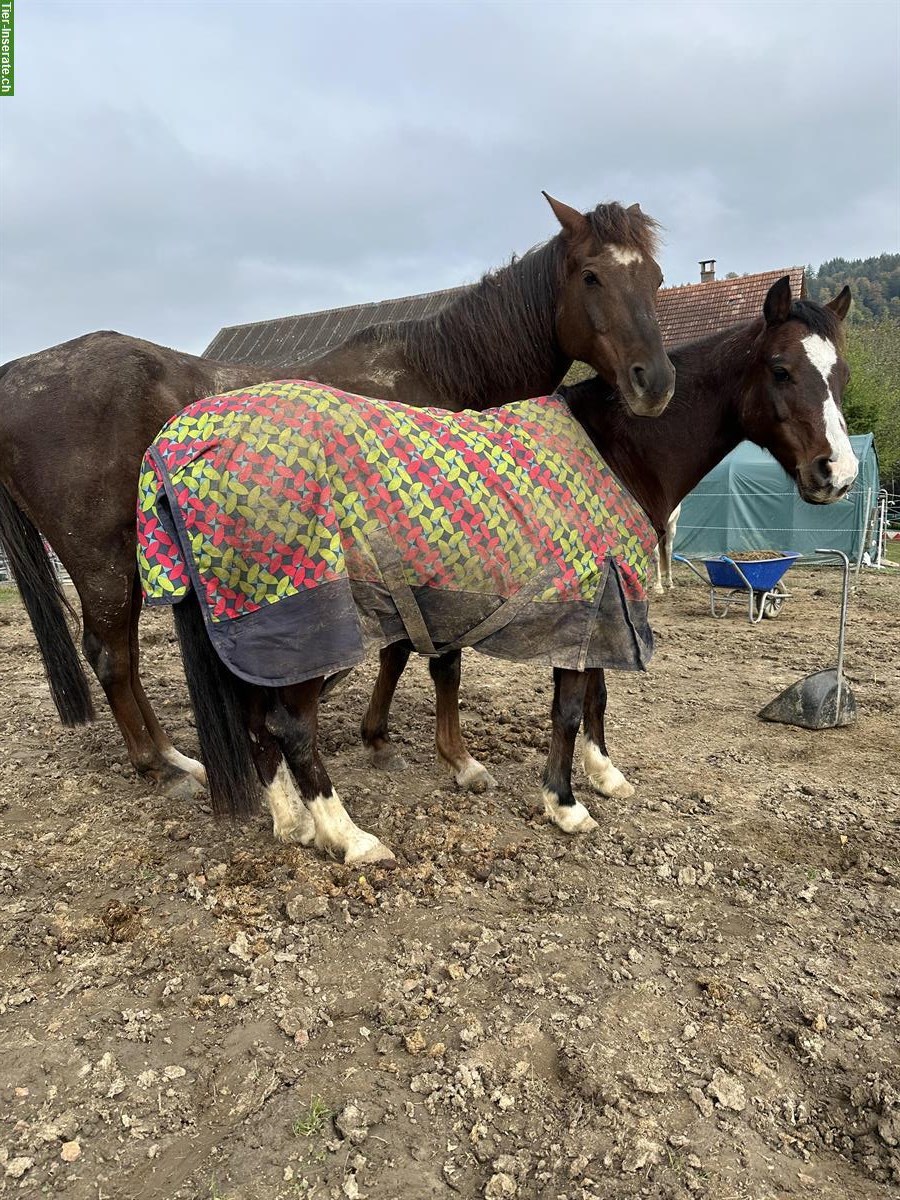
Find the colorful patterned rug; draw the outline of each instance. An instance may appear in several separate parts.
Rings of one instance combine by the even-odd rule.
[[[196,402],[173,417],[143,459],[138,504],[139,568],[147,604],[174,604],[196,588],[216,651],[236,675],[275,687],[358,665],[368,650],[408,636],[424,654],[467,645],[512,660],[543,657],[558,667],[640,669],[653,653],[644,586],[656,536],[643,511],[612,475],[560,396],[543,397],[479,413],[424,409],[368,399],[305,381],[280,381]]]

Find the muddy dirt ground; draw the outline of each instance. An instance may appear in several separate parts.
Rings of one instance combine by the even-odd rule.
[[[323,712],[325,756],[355,819],[394,848],[397,870],[354,872],[298,847],[274,846],[263,817],[244,829],[215,825],[205,804],[156,795],[132,775],[108,714],[88,729],[59,729],[24,613],[6,588],[0,605],[0,1194],[92,1200],[421,1200],[462,1198],[870,1198],[896,1196],[900,1187],[900,737],[900,571],[867,575],[852,605],[847,664],[862,714],[853,729],[815,733],[759,723],[755,712],[783,686],[834,658],[838,578],[796,569],[789,578],[795,593],[778,619],[755,628],[736,614],[714,623],[689,575],[654,611],[659,650],[647,675],[611,677],[610,740],[614,759],[638,788],[632,801],[615,803],[581,791],[601,829],[573,840],[548,825],[536,804],[548,731],[549,673],[470,656],[464,668],[465,722],[474,752],[501,781],[493,795],[458,794],[432,759],[432,694],[421,662],[402,684],[393,723],[410,769],[392,778],[368,769],[355,736],[372,671],[350,679]],[[143,626],[148,687],[183,750],[197,751],[168,614],[150,614]]]

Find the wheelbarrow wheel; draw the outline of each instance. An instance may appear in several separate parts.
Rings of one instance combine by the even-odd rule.
[[[786,598],[786,587],[782,581],[778,581],[775,585],[770,594],[763,600],[761,599],[757,602],[762,604],[762,615],[763,619],[771,619],[775,617],[780,613]]]

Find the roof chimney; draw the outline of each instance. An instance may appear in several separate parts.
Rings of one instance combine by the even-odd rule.
[[[705,283],[715,281],[715,270],[716,260],[704,260],[699,263],[701,271],[701,283]]]

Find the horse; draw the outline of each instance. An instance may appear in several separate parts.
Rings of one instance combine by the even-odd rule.
[[[672,556],[679,518],[681,513],[682,505],[678,504],[668,518],[653,555],[656,574],[656,582],[653,591],[658,595],[664,594],[667,586],[670,591],[674,586],[672,574]]]
[[[328,674],[358,660],[357,629],[346,604],[352,589],[328,593],[330,600],[312,607],[306,594],[278,621],[259,603],[242,647],[237,633],[217,627],[199,598],[206,590],[197,563],[210,557],[215,578],[230,578],[215,563],[234,548],[213,525],[199,498],[211,489],[233,529],[253,515],[248,506],[272,472],[252,446],[225,474],[204,475],[225,437],[215,432],[216,414],[247,419],[242,395],[203,401],[164,430],[146,458],[142,485],[154,501],[142,516],[141,542],[163,549],[141,565],[145,584],[162,602],[175,602],[175,619],[215,812],[240,817],[256,810],[261,779],[279,836],[316,846],[350,864],[389,861],[392,853],[375,836],[357,828],[343,807],[316,748],[318,708]],[[586,380],[555,397],[585,436],[592,456],[620,482],[657,535],[673,509],[707,472],[745,437],[767,448],[794,479],[800,495],[810,503],[832,503],[846,494],[858,470],[839,405],[849,372],[840,352],[849,288],[825,306],[792,298],[788,276],[769,289],[761,318],[675,350],[676,391],[668,410],[653,423],[633,419],[622,399],[599,379]],[[613,540],[613,570],[593,574],[594,592],[582,596],[593,630],[570,627],[554,673],[550,747],[543,777],[543,803],[550,820],[566,833],[586,832],[597,824],[571,789],[575,736],[584,720],[586,772],[594,787],[609,794],[615,774],[604,740],[605,678],[597,659],[622,657],[622,641],[606,626],[617,614],[641,642],[647,605],[626,596],[620,559],[630,541],[620,532]],[[407,638],[425,652],[436,627],[455,628],[439,604],[430,625],[421,616],[428,588],[416,592],[396,562],[384,560],[374,589],[379,613],[393,595],[396,610],[377,624],[386,640]],[[335,440],[315,412],[283,416],[264,428],[264,443],[316,462],[315,445]],[[567,519],[594,555],[598,496],[584,497],[566,474],[578,455],[564,446],[557,489],[568,501]],[[520,581],[505,602],[474,614],[478,636],[456,640],[483,647],[504,628],[503,608],[529,612],[546,579],[531,588]],[[282,591],[279,573],[292,545],[280,549],[269,574],[264,521],[257,534],[237,536],[250,544],[251,575]],[[405,509],[388,488],[383,503],[418,561],[432,549],[420,547],[407,519],[421,499]],[[501,488],[505,460],[493,458],[484,477],[464,477],[458,503],[465,512],[470,490]],[[322,657],[299,675],[275,679],[289,647],[316,647]],[[397,449],[396,477],[405,479],[411,457],[408,432],[386,436],[383,444]],[[332,491],[333,477],[313,475],[312,502],[302,486],[294,499],[306,510]],[[544,652],[540,624],[559,626],[547,605],[525,639],[534,654]],[[361,471],[355,466],[335,505],[341,512],[356,502]],[[461,472],[427,474],[432,485],[452,493]],[[554,478],[540,461],[533,486],[553,490]],[[554,548],[553,531],[539,520],[531,533]],[[178,566],[164,588],[158,583],[160,563]],[[623,516],[625,529],[642,541],[633,510]],[[315,543],[338,535],[327,521]],[[428,438],[414,425],[416,455]],[[644,665],[647,654],[632,653],[632,669]],[[528,405],[513,416],[528,428]],[[377,578],[369,565],[354,580]],[[385,532],[370,518],[371,537]],[[520,460],[534,463],[534,446]],[[207,601],[220,612],[221,596]],[[243,597],[235,588],[238,617]],[[290,468],[283,487],[294,486]]]
[[[772,285],[757,321],[720,332],[695,343],[688,343],[669,352],[676,369],[676,394],[664,413],[648,424],[630,419],[629,405],[608,386],[590,385],[590,393],[599,406],[608,409],[602,435],[604,456],[613,467],[621,459],[615,440],[620,435],[633,450],[633,458],[622,463],[619,475],[626,487],[640,498],[649,486],[640,473],[642,461],[652,468],[650,488],[662,489],[672,469],[668,464],[686,463],[691,467],[687,486],[666,490],[669,498],[661,503],[653,491],[648,506],[664,553],[671,554],[671,540],[665,535],[670,520],[677,519],[682,499],[744,436],[759,441],[751,432],[739,433],[739,418],[729,415],[732,438],[720,457],[707,458],[702,440],[694,444],[689,406],[711,404],[707,394],[712,387],[719,388],[721,406],[715,409],[715,420],[739,410],[739,386],[759,392],[762,357],[769,344],[780,345],[789,332],[797,342],[804,328],[820,325],[817,308],[804,301],[793,302],[787,276]],[[429,664],[438,680],[437,754],[440,761],[459,765],[457,783],[478,790],[495,782],[483,766],[469,754],[460,726],[458,702],[461,669],[459,652],[450,650],[442,660]],[[380,754],[389,760],[388,720],[391,700],[412,648],[408,643],[398,643],[382,656],[382,668],[363,726],[381,732]],[[609,759],[600,742],[590,738],[585,760],[593,789],[606,796],[628,798],[634,790]],[[846,427],[840,413],[829,407],[831,392],[813,370],[814,363],[803,370],[805,390],[821,387],[828,438],[847,454]],[[605,707],[605,680],[591,684],[589,710],[601,713],[593,724],[602,730]],[[833,302],[841,320],[850,304],[850,292],[846,289]],[[391,651],[394,671],[385,687],[385,664]],[[781,420],[788,411],[781,390],[777,410]],[[816,355],[819,343],[809,342],[806,349]],[[836,334],[830,341],[838,346],[842,339]],[[749,354],[745,363],[739,359],[742,351]],[[842,375],[846,367],[833,367]]]
[[[173,794],[206,786],[203,765],[179,753],[159,723],[140,680],[138,632],[141,598],[136,578],[134,517],[138,473],[143,453],[165,421],[199,397],[285,375],[284,366],[234,365],[196,357],[115,332],[97,332],[0,366],[0,536],[36,635],[58,714],[67,726],[94,719],[90,689],[65,618],[67,601],[49,564],[38,529],[47,537],[73,581],[81,606],[84,652],[103,689],[136,771]],[[656,415],[672,395],[673,375],[655,320],[655,297],[662,278],[654,256],[657,224],[636,205],[603,204],[584,214],[547,195],[561,230],[553,238],[484,278],[430,318],[374,326],[358,333],[339,348],[286,372],[417,405],[478,409],[552,391],[577,357],[620,388],[637,414]],[[363,736],[375,758],[385,757],[379,725],[380,700],[400,674],[388,648]]]

